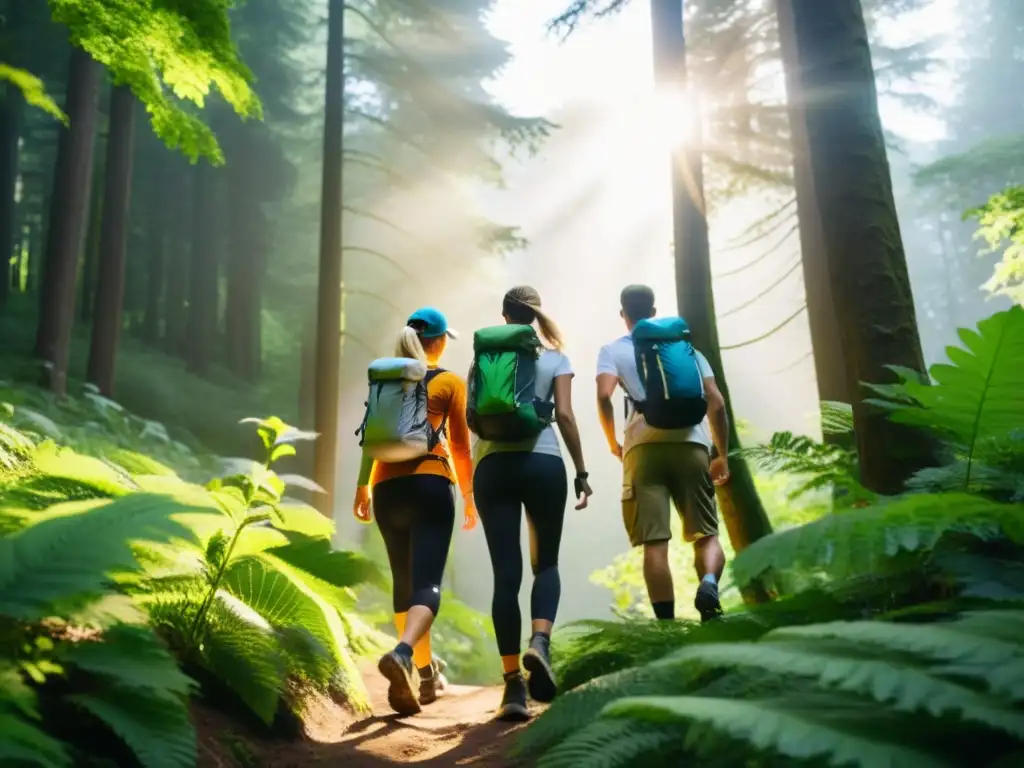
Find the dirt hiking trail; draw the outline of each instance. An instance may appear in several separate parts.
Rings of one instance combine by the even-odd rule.
[[[387,683],[372,666],[361,669],[370,695],[373,715],[364,719],[357,719],[346,709],[325,698],[312,707],[305,725],[306,738],[295,740],[272,739],[251,734],[220,712],[201,706],[193,710],[199,739],[199,768],[298,768],[308,766],[342,766],[356,768],[409,764],[425,766],[472,766],[476,768],[505,768],[512,763],[501,756],[524,725],[494,722],[493,717],[501,700],[502,688],[450,685],[445,695],[415,716],[401,719],[387,704]],[[530,703],[535,716],[541,712],[537,704]]]

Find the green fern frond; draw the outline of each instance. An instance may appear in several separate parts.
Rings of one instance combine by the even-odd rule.
[[[937,718],[950,712],[981,725],[1001,730],[1012,736],[1024,736],[1024,715],[1011,712],[1003,702],[992,700],[956,683],[935,677],[926,670],[909,666],[893,658],[872,658],[865,655],[863,647],[842,643],[810,643],[796,642],[772,643],[770,634],[766,640],[758,643],[704,644],[688,647],[656,663],[656,667],[694,667],[729,670],[745,667],[762,673],[809,678],[821,687],[865,696],[904,712],[922,711]]]
[[[114,448],[104,452],[104,459],[116,465],[131,475],[143,475],[169,477],[178,477],[173,470],[150,457],[144,454],[120,448]]]
[[[984,683],[992,694],[1008,697],[1014,701],[1024,701],[1024,655],[1021,651],[1021,645],[989,636],[977,630],[977,624],[916,624],[863,621],[859,622],[837,622],[776,629],[766,636],[765,641],[799,640],[804,642],[829,639],[878,647],[915,656],[930,663],[944,665],[934,670],[936,674],[967,677]]]
[[[348,588],[368,584],[380,587],[387,582],[380,568],[370,559],[356,552],[337,550],[333,549],[328,539],[311,537],[293,533],[288,537],[291,541],[285,545],[270,549],[267,553],[303,572],[310,574],[322,582],[336,588]]]
[[[0,764],[36,766],[43,768],[71,768],[74,764],[64,745],[49,736],[41,729],[18,714],[0,705]]]
[[[555,699],[549,708],[530,728],[526,729],[510,751],[515,757],[531,757],[545,753],[575,733],[579,732],[595,721],[603,709],[611,703],[626,696],[653,695],[672,693],[679,689],[679,680],[646,666],[642,666],[597,678]]]
[[[199,647],[204,667],[220,680],[244,702],[265,724],[270,724],[276,715],[288,672],[288,665],[273,628],[258,616],[218,598],[213,604],[209,614],[209,622]]]
[[[0,657],[0,765],[41,765],[46,767],[61,768],[72,765],[72,761],[64,746],[41,730],[39,707],[36,692],[25,683],[19,669],[12,660]]]
[[[809,492],[830,486],[854,491],[858,498],[870,498],[871,494],[856,481],[856,459],[851,452],[839,446],[817,442],[808,437],[795,435],[787,431],[774,433],[766,444],[752,446],[734,451],[731,454],[745,459],[764,472],[773,473],[782,473],[806,477],[800,486],[790,493],[790,498],[796,498]]]
[[[746,742],[759,751],[770,751],[788,758],[802,760],[826,760],[833,765],[852,765],[864,768],[948,768],[946,762],[925,752],[876,737],[865,737],[852,728],[843,728],[843,723],[811,709],[794,708],[788,700],[740,700],[692,696],[629,697],[609,705],[603,712],[604,717],[623,718],[648,723],[702,723],[739,741]]]
[[[683,744],[678,727],[673,725],[662,726],[636,722],[632,720],[602,720],[588,723],[582,730],[572,734],[537,761],[538,768],[577,768],[582,765],[591,768],[622,768],[628,766],[642,765],[648,768],[680,764],[675,759]]]
[[[902,497],[885,505],[852,510],[825,517],[808,524],[772,534],[752,544],[732,562],[734,580],[742,588],[771,573],[802,572],[819,572],[831,578],[840,580],[864,574],[883,572],[886,561],[904,552],[929,553],[944,535],[957,531],[986,541],[1004,536],[1024,544],[1024,519],[1015,506],[1000,504],[980,497],[962,494],[922,495]]]
[[[122,625],[111,626],[104,631],[101,642],[82,642],[66,645],[59,649],[58,658],[92,674],[101,676],[122,687],[144,689],[150,695],[179,700],[194,692],[195,683],[179,669],[177,664],[149,627]]]
[[[979,322],[977,331],[962,329],[958,332],[965,348],[949,347],[946,352],[952,364],[936,364],[929,369],[933,383],[929,385],[912,376],[905,376],[899,392],[873,390],[882,396],[868,402],[890,409],[891,420],[931,431],[956,447],[966,464],[963,490],[975,490],[974,464],[984,464],[987,456],[1020,446],[1014,432],[1024,420],[1024,367],[1019,363],[1024,357],[1024,308],[1015,306]]]
[[[300,570],[266,553],[241,558],[232,562],[225,573],[221,586],[254,611],[275,628],[301,627],[320,642],[334,660],[339,672],[350,682],[348,686],[353,698],[352,703],[357,709],[367,705],[367,695],[349,652],[344,625],[335,607],[321,595]]]
[[[109,684],[89,693],[78,694],[70,697],[71,701],[103,722],[134,752],[143,768],[194,768],[197,758],[196,737],[184,700],[150,695],[147,691]]]
[[[192,537],[192,531],[175,519],[178,514],[189,510],[169,498],[144,494],[134,494],[85,511],[77,509],[68,514],[48,513],[37,523],[12,535],[0,538],[0,613],[25,620],[34,620],[78,607],[107,592],[110,574],[120,571],[130,571],[137,567],[131,543],[141,541],[166,542],[177,540],[187,543]]]
[[[854,429],[852,404],[836,401],[820,401],[821,429],[824,434],[839,435],[852,434]]]
[[[12,472],[27,464],[35,446],[31,439],[7,424],[0,422],[0,473]]]

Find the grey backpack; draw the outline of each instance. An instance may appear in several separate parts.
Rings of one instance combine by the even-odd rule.
[[[436,431],[428,419],[427,400],[427,383],[443,369],[428,370],[422,362],[411,358],[390,357],[373,360],[368,369],[369,390],[363,421],[356,433],[360,438],[360,445],[366,454],[379,461],[390,463],[406,461],[428,455],[440,441],[446,425],[447,413]]]

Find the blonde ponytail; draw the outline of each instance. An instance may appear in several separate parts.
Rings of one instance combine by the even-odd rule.
[[[540,335],[550,348],[561,351],[564,345],[562,334],[558,326],[541,308],[541,300],[538,292],[530,286],[521,286],[510,289],[506,294],[503,303],[503,310],[505,315],[514,322],[522,322],[529,325],[535,320],[539,328]]]
[[[397,341],[395,353],[396,357],[403,357],[415,359],[427,366],[428,360],[417,330],[410,326],[406,326],[402,330]]]

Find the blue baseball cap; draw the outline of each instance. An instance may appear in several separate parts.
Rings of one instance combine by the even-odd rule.
[[[459,334],[449,327],[445,315],[436,308],[427,307],[416,310],[408,319],[407,325],[421,328],[420,333],[424,338],[435,338],[446,335],[450,338],[457,339]]]

